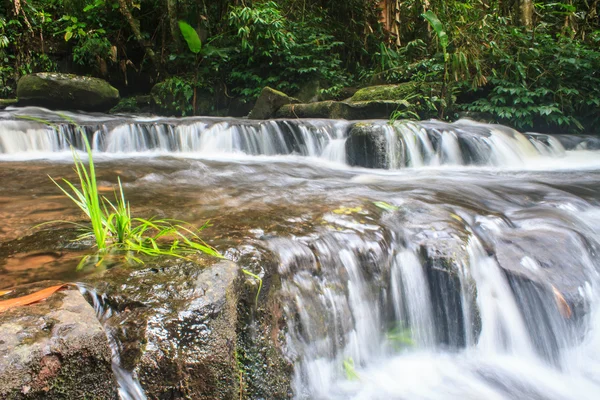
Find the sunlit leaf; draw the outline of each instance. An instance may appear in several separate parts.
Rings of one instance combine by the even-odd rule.
[[[185,22],[183,21],[179,21],[179,27],[182,34],[187,43],[189,48],[192,53],[197,54],[200,52],[202,45],[201,40],[197,33],[195,29]]]
[[[12,308],[17,307],[28,305],[42,301],[46,299],[56,292],[68,286],[68,284],[61,284],[37,291],[28,295],[6,300],[0,301],[0,313]]]

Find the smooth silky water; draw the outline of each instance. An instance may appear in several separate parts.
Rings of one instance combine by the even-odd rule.
[[[282,298],[287,321],[287,355],[294,364],[293,390],[297,399],[600,399],[600,259],[600,153],[596,137],[522,134],[504,127],[461,121],[451,124],[434,121],[390,125],[383,121],[368,121],[385,140],[377,150],[384,155],[386,169],[371,169],[348,165],[355,158],[346,144],[355,122],[322,120],[262,121],[207,118],[172,119],[71,114],[93,143],[102,193],[110,195],[119,175],[134,213],[147,217],[169,217],[200,224],[209,218],[213,224],[203,236],[227,256],[261,274],[260,265],[245,265],[245,254],[256,252],[277,262],[282,281]],[[81,221],[81,214],[46,177],[73,179],[69,144],[83,146],[75,127],[41,109],[12,109],[0,114],[0,271],[3,277],[0,288],[43,279],[83,280],[94,270],[73,271],[83,250],[38,253],[34,250],[8,256],[5,250],[19,241],[38,240],[33,226],[51,220]],[[118,343],[113,342],[113,360],[123,399],[145,398],[134,377],[119,367]],[[102,303],[102,295],[80,286],[93,303],[101,321],[111,311]],[[56,122],[52,129],[33,121],[18,120],[17,115],[35,115]]]

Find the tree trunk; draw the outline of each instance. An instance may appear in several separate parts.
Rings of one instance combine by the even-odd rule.
[[[118,0],[119,6],[120,11],[127,21],[136,39],[142,48],[144,48],[146,54],[151,60],[157,70],[161,69],[160,68],[160,64],[154,52],[150,46],[144,41],[139,27],[139,21],[135,20],[127,4],[126,0]]]
[[[533,15],[534,7],[533,0],[519,0],[518,7],[519,5],[519,18],[521,25],[530,28],[533,26]]]
[[[180,49],[181,47],[180,33],[178,25],[178,13],[177,4],[178,6],[177,0],[167,0],[167,6],[168,16],[170,31],[173,41],[177,49]]]

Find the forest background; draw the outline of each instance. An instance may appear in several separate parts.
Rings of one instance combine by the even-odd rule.
[[[347,98],[357,88],[371,85],[412,83],[421,87],[426,84],[431,90],[416,90],[405,95],[406,110],[398,117],[454,119],[462,115],[472,115],[527,131],[600,133],[600,39],[599,0],[573,0],[562,2],[536,2],[529,0],[276,0],[272,1],[230,0],[0,0],[0,98],[15,97],[16,83],[21,76],[36,72],[67,72],[104,78],[119,89],[123,99],[114,111],[137,112],[140,95],[151,94],[165,114],[188,115],[201,113],[218,114],[224,105],[245,111],[251,106],[265,85],[308,101]],[[189,23],[203,40],[199,53],[189,51],[179,26],[179,20]]]

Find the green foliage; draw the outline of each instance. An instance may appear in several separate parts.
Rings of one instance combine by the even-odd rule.
[[[447,49],[449,44],[449,39],[443,25],[435,13],[429,10],[422,14],[422,15],[429,23],[435,32],[444,55],[444,59],[446,62],[448,57],[447,53]]]
[[[273,1],[267,1],[267,2],[254,4],[253,6],[236,6],[231,8],[228,18],[229,25],[236,31],[236,35],[240,42],[242,51],[248,55],[248,64],[252,64],[257,58],[273,58],[280,50],[288,48],[294,42],[295,38],[287,29],[286,20],[282,14],[278,4]]]
[[[185,39],[189,49],[192,53],[196,54],[200,53],[202,46],[201,40],[197,33],[195,29],[190,26],[190,25],[183,21],[179,21],[178,24],[183,37]]]
[[[353,359],[352,358],[348,358],[343,361],[343,367],[346,377],[346,379],[352,381],[356,381],[360,380],[360,376],[358,374],[355,369],[355,364]]]
[[[68,198],[72,200],[87,216],[92,227],[80,237],[85,238],[93,238],[101,256],[115,252],[124,254],[128,258],[141,263],[142,259],[130,253],[141,254],[148,256],[169,256],[181,258],[185,258],[198,252],[217,257],[222,257],[216,250],[205,243],[197,234],[209,224],[197,229],[181,221],[166,219],[154,219],[132,218],[129,204],[126,200],[120,178],[118,182],[119,191],[115,195],[114,203],[99,194],[94,163],[91,148],[86,135],[82,130],[82,136],[86,149],[88,161],[88,167],[73,149],[73,158],[80,188],[77,187],[67,179],[62,179],[63,186],[58,182],[50,178]]]
[[[171,77],[160,84],[155,86],[153,90],[153,95],[156,103],[160,109],[166,112],[174,112],[182,116],[191,115],[194,113],[192,102],[194,94],[194,88],[193,83],[189,80],[178,77]]]
[[[536,125],[547,130],[583,130],[584,126],[595,127],[600,121],[600,116],[597,111],[600,104],[600,77],[597,73],[600,68],[600,51],[593,47],[565,36],[554,36],[548,33],[542,27],[535,34],[517,29],[511,29],[503,38],[509,43],[490,42],[490,57],[493,67],[489,83],[490,91],[487,95],[465,106],[467,110],[488,113],[499,122],[510,124],[521,129],[530,129]]]
[[[314,81],[324,82],[321,92],[330,95],[334,95],[349,82],[349,75],[342,70],[342,60],[336,52],[344,43],[336,40],[332,35],[322,31],[322,24],[326,23],[320,16],[313,16],[310,22],[296,21],[286,18],[282,13],[278,4],[271,1],[250,6],[232,7],[228,19],[229,25],[235,30],[239,51],[233,58],[233,66],[231,70],[231,79],[235,92],[249,98],[256,98],[264,86],[270,86],[289,94],[296,94],[303,83]]]

